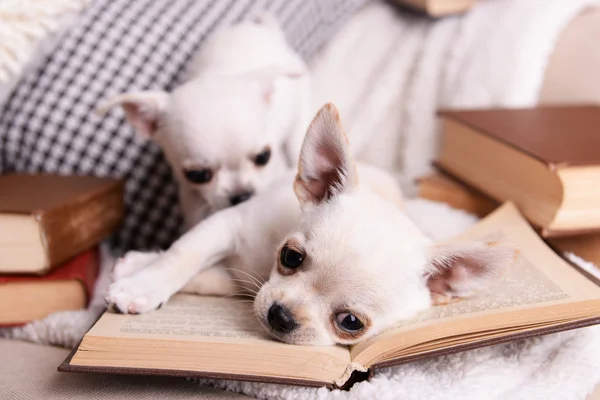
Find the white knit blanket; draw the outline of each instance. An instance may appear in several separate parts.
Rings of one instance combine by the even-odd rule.
[[[4,102],[19,80],[23,76],[49,53],[55,46],[59,39],[61,32],[73,22],[80,11],[88,4],[91,0],[0,0],[0,105]]]
[[[405,173],[405,186],[409,187],[410,179],[426,171],[436,148],[436,129],[434,110],[440,106],[452,106],[529,105],[535,103],[548,56],[558,35],[575,14],[598,0],[483,0],[469,15],[432,22],[418,18],[398,15],[387,5],[373,2],[347,24],[312,66],[321,101],[333,100],[341,110],[342,117],[363,160]],[[276,399],[530,399],[584,399],[600,379],[600,328],[593,327],[514,342],[379,370],[371,381],[357,384],[348,392],[268,384],[227,381],[203,381],[217,386],[263,398]],[[99,312],[112,260],[104,256],[103,270],[96,296],[89,311],[59,313],[21,328],[0,331],[0,335],[49,344],[71,346],[77,342]],[[436,239],[444,239],[463,230],[476,220],[471,216],[425,200],[407,201],[407,214]],[[360,136],[354,132],[369,132]]]

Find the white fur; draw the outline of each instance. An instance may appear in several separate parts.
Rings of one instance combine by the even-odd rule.
[[[437,301],[449,301],[454,297],[464,297],[489,285],[514,257],[514,249],[496,244],[477,243],[460,246],[432,246],[431,241],[398,207],[402,195],[386,173],[371,167],[364,168],[354,164],[337,112],[332,105],[325,105],[309,126],[301,151],[298,172],[295,178],[291,171],[267,190],[238,206],[227,208],[211,215],[185,234],[163,254],[129,253],[117,266],[115,273],[116,281],[109,287],[107,301],[123,312],[143,313],[157,308],[179,290],[204,294],[234,294],[237,286],[249,291],[260,286],[248,276],[257,276],[260,283],[269,278],[259,291],[254,304],[257,317],[271,335],[283,341],[299,344],[354,343],[377,333],[402,319],[408,318]],[[269,318],[270,309],[277,304],[284,306],[297,325],[291,332],[278,331]],[[305,260],[296,270],[281,265],[279,254],[286,245],[305,254]],[[364,329],[351,334],[340,329],[335,317],[342,313],[352,313],[364,323]]]
[[[311,105],[310,83],[306,66],[300,57],[292,51],[276,21],[267,14],[254,21],[247,21],[220,30],[203,43],[189,69],[187,81],[170,93],[159,91],[130,92],[116,96],[100,107],[101,113],[116,105],[121,105],[130,124],[142,134],[155,140],[161,147],[168,160],[179,183],[179,196],[187,229],[214,212],[230,206],[231,198],[243,193],[260,193],[285,170],[296,164],[305,129],[310,121]],[[209,168],[213,176],[208,183],[194,183],[185,178],[184,170],[199,170]],[[252,158],[267,148],[271,149],[271,158],[265,166],[256,165]]]

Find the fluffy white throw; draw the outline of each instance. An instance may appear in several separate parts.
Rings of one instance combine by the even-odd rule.
[[[398,171],[405,191],[413,190],[413,179],[428,172],[437,147],[437,123],[434,112],[440,108],[505,106],[509,107],[534,105],[537,101],[547,61],[558,36],[570,21],[587,6],[599,4],[597,0],[479,0],[468,14],[434,21],[418,16],[397,12],[387,3],[377,1],[370,4],[344,26],[311,66],[318,103],[333,101],[339,109],[353,146],[366,162]]]
[[[548,56],[559,33],[578,11],[599,0],[482,0],[470,14],[432,22],[412,16],[396,14],[388,5],[373,2],[347,24],[312,66],[322,102],[332,100],[338,105],[353,141],[362,137],[368,139],[354,144],[364,150],[360,155],[364,160],[405,173],[405,183],[426,171],[436,148],[436,124],[433,111],[440,106],[513,106],[535,104]],[[400,399],[584,399],[600,379],[600,327],[583,329],[474,350],[380,370],[371,381],[357,384],[348,392],[268,384],[227,381],[203,381],[217,386],[263,398],[276,399]],[[101,308],[112,260],[105,254],[102,275],[92,307],[87,311],[57,313],[21,328],[0,331],[0,335],[43,343],[67,346],[73,346],[89,326]],[[407,201],[407,213],[425,230],[437,239],[444,239],[465,229],[475,221],[474,217],[439,204],[422,200]],[[352,134],[357,131],[368,132],[368,136]]]
[[[54,48],[63,30],[67,28],[75,19],[78,13],[88,4],[90,0],[0,0],[0,105],[5,100],[22,76]]]

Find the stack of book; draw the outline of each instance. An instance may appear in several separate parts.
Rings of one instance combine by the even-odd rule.
[[[84,308],[89,300],[98,274],[99,264],[98,244],[115,231],[122,221],[124,212],[123,195],[123,184],[120,180],[78,176],[32,175],[11,174],[0,176],[0,326],[20,325],[46,316],[52,312]]]
[[[435,163],[439,173],[419,180],[420,197],[448,203],[452,206],[472,212],[482,217],[506,200],[512,200],[522,213],[548,243],[559,251],[569,251],[600,266],[600,106],[550,106],[525,109],[510,109],[443,111],[439,113],[442,129],[439,157]]]

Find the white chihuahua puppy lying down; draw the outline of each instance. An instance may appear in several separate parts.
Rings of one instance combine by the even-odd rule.
[[[118,95],[99,108],[101,113],[116,105],[122,106],[128,121],[138,132],[156,141],[162,149],[173,170],[179,185],[179,196],[186,227],[190,227],[215,211],[243,202],[269,185],[287,169],[295,165],[306,127],[311,119],[311,96],[309,77],[305,63],[289,46],[276,21],[269,14],[252,21],[247,21],[218,31],[203,43],[188,73],[188,80],[171,93],[160,91],[132,92]]]
[[[400,209],[401,194],[392,178],[381,170],[354,164],[336,108],[330,104],[322,108],[309,126],[302,146],[297,173],[292,173],[243,204],[217,212],[186,233],[164,253],[129,253],[115,265],[115,281],[109,288],[107,302],[124,313],[142,313],[154,310],[179,290],[201,294],[233,294],[239,290],[238,280],[246,289],[253,289],[247,275],[257,275],[266,281],[255,297],[254,308],[257,318],[272,336],[287,343],[317,345],[352,344],[371,336],[435,304],[444,304],[484,289],[497,280],[514,261],[518,252],[509,244],[485,241],[454,245],[434,245]]]

